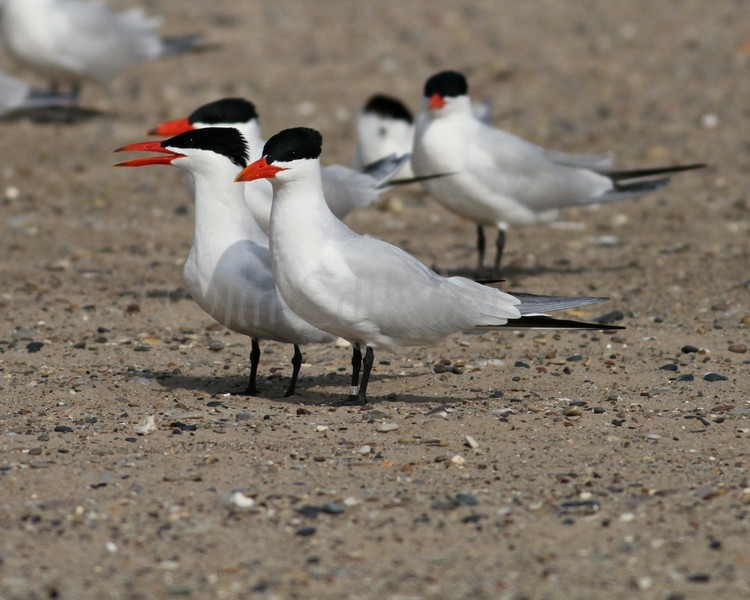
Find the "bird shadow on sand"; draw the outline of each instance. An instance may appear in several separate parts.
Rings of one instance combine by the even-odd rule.
[[[60,106],[58,107],[51,107],[31,109],[12,111],[0,117],[0,122],[10,123],[28,120],[36,124],[74,125],[94,119],[113,116],[110,113],[92,108],[77,106]]]
[[[260,392],[259,397],[297,406],[333,406],[345,399],[345,395],[349,389],[350,375],[342,373],[332,373],[316,376],[301,376],[298,381],[295,396],[285,397],[284,393],[288,384],[288,378],[284,377],[259,378],[258,385]],[[200,376],[177,374],[155,371],[144,370],[127,372],[122,374],[132,379],[139,377],[154,381],[167,390],[185,389],[212,395],[220,395],[229,394],[233,397],[253,399],[253,396],[246,396],[242,393],[247,384],[247,376]],[[372,373],[368,389],[368,407],[386,402],[397,401],[401,403],[428,403],[433,404],[445,399],[433,396],[423,396],[407,393],[380,395],[378,391],[378,382],[386,379],[397,378],[401,379],[417,377],[428,374],[427,368],[423,371],[404,374],[390,374]],[[320,387],[333,389],[327,392]]]

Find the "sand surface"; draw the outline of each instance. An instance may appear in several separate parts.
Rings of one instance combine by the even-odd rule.
[[[688,599],[750,597],[750,353],[750,274],[749,157],[750,39],[747,2],[728,0],[544,2],[161,1],[141,3],[165,17],[164,32],[177,34],[200,30],[221,49],[136,67],[105,89],[87,87],[82,102],[106,114],[73,124],[14,119],[1,122],[0,237],[0,599],[286,598],[485,599],[629,598]],[[586,320],[619,310],[624,331],[604,333],[462,333],[434,346],[377,354],[369,408],[335,408],[348,386],[349,348],[330,346],[307,347],[297,397],[284,399],[292,347],[265,342],[260,368],[263,397],[240,397],[248,370],[248,339],[219,327],[182,293],[182,262],[191,244],[193,211],[182,173],[166,168],[114,170],[111,149],[145,139],[148,128],[227,94],[246,96],[257,104],[267,136],[290,125],[314,125],[325,136],[324,161],[350,163],[354,150],[354,117],[365,99],[376,90],[398,95],[417,111],[425,78],[444,67],[466,72],[475,98],[492,101],[495,124],[547,147],[574,152],[612,152],[624,168],[706,160],[712,168],[676,176],[669,187],[642,199],[601,208],[565,211],[559,223],[509,231],[505,289],[543,293],[608,295],[612,300],[574,314]],[[389,209],[367,208],[349,217],[351,227],[392,241],[443,272],[461,272],[474,266],[474,226],[444,211],[416,187],[389,194]],[[42,84],[2,55],[0,68]],[[156,428],[146,436],[135,433],[151,416]]]

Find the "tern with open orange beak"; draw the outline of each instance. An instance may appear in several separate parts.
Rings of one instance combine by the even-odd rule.
[[[257,395],[256,377],[260,355],[259,339],[273,340],[294,345],[293,370],[285,396],[294,395],[302,358],[299,345],[334,341],[333,336],[310,325],[292,311],[278,293],[271,270],[267,235],[262,232],[245,205],[243,191],[233,180],[238,171],[247,164],[247,143],[240,132],[231,128],[209,128],[184,133],[164,141],[142,142],[121,147],[116,152],[131,151],[154,152],[157,156],[132,159],[115,165],[121,167],[137,167],[151,165],[171,165],[188,171],[194,177],[195,211],[194,239],[183,272],[186,289],[203,310],[229,329],[250,336],[252,340],[250,379],[245,394]]]

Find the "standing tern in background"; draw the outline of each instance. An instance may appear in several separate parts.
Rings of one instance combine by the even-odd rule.
[[[6,73],[0,71],[0,116],[16,111],[26,111],[57,107],[71,106],[75,101],[73,94],[66,94],[37,90],[25,82]]]
[[[80,0],[4,0],[0,22],[0,36],[10,54],[29,69],[49,79],[53,90],[60,84],[70,84],[76,96],[83,82],[106,83],[129,67],[140,62],[158,59],[168,55],[198,49],[198,36],[194,35],[171,39],[162,38],[157,31],[162,19],[146,16],[141,9],[135,8],[123,13],[115,13],[102,4]]]
[[[495,226],[498,230],[494,268],[498,271],[505,241],[505,230],[510,225],[522,225],[554,219],[559,208],[609,202],[633,197],[661,188],[669,182],[668,178],[645,180],[641,178],[705,167],[699,164],[621,171],[613,170],[606,157],[599,155],[579,155],[543,149],[514,135],[487,125],[472,114],[466,78],[458,72],[444,71],[429,78],[424,87],[424,107],[417,122],[411,160],[415,175],[437,172],[452,172],[449,176],[422,182],[426,189],[444,207],[476,223],[478,236],[479,270],[483,267],[485,240],[482,226]]]
[[[184,267],[184,279],[187,290],[203,310],[231,330],[250,336],[252,340],[250,381],[244,394],[257,395],[256,376],[260,354],[259,338],[294,344],[293,372],[286,396],[293,396],[302,359],[299,344],[330,342],[334,340],[333,336],[314,327],[293,313],[277,291],[271,269],[268,240],[245,206],[242,188],[232,182],[237,172],[247,164],[247,144],[240,132],[232,128],[209,128],[185,133],[161,142],[143,142],[122,147],[115,151],[141,151],[154,152],[160,155],[126,161],[115,166],[173,165],[191,173],[194,179],[195,219],[193,243]]]
[[[590,328],[603,329],[600,325],[553,319],[541,314],[600,302],[606,298],[576,297],[549,297],[506,293],[462,277],[441,277],[401,249],[375,238],[356,234],[332,214],[324,198],[320,171],[321,135],[313,129],[297,128],[282,131],[267,141],[261,158],[247,166],[237,177],[237,181],[250,181],[261,178],[270,179],[274,189],[271,223],[271,263],[278,290],[294,312],[309,322],[350,342],[353,348],[351,388],[347,403],[366,403],[366,390],[374,358],[374,348],[394,349],[398,347],[433,344],[450,333],[488,327]],[[364,361],[361,382],[359,376]]]
[[[323,183],[327,201],[332,211],[341,220],[353,209],[366,206],[377,200],[380,194],[408,160],[408,154],[400,156],[391,155],[364,168],[363,173],[340,165],[323,166]],[[210,127],[232,127],[240,131],[248,141],[251,161],[260,157],[264,142],[261,136],[258,113],[253,103],[241,98],[225,98],[199,107],[186,118],[165,122],[150,131],[151,135],[172,136],[187,131]],[[272,199],[272,188],[266,181],[260,181],[245,186],[245,197],[247,205],[261,228],[268,234]]]
[[[369,98],[358,117],[356,122],[357,146],[354,162],[356,168],[360,168],[391,154],[402,155],[411,153],[413,143],[414,127],[413,115],[400,99],[382,94],[376,94]],[[406,164],[399,172],[399,177],[408,178],[415,177],[410,164]]]

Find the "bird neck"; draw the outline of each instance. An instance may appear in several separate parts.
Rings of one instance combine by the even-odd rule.
[[[260,126],[257,120],[253,120],[253,121],[236,126],[247,142],[249,150],[249,158],[251,162],[261,157],[264,145],[264,141],[261,135]]]
[[[267,238],[244,203],[243,184],[233,182],[239,168],[214,169],[206,172],[198,171],[193,173],[195,182],[195,215],[194,246],[224,248],[239,240],[248,240],[267,246]]]
[[[326,236],[345,226],[332,213],[324,197],[320,169],[319,165],[304,165],[305,172],[294,178],[281,181],[273,180],[274,196],[271,213],[271,240],[277,240],[283,244],[289,243],[296,247],[307,244],[313,250],[326,242]]]

